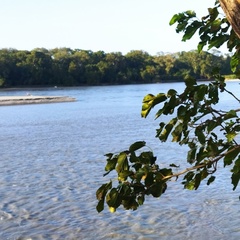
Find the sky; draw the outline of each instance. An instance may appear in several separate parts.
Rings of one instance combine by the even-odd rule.
[[[180,51],[189,51],[197,48],[198,38],[184,42],[181,41],[181,34],[176,34],[174,26],[170,26],[169,22],[172,16],[176,13],[188,10],[196,10],[197,16],[201,17],[207,14],[207,8],[214,6],[215,0],[0,0],[0,48],[12,48],[20,50],[31,50],[35,48],[44,48],[49,49],[66,47],[73,49],[80,49],[96,51],[113,52],[121,52],[125,54],[133,50],[143,50],[154,56],[160,52],[167,52],[172,53]]]

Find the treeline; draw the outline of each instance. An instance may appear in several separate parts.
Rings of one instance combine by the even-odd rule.
[[[124,55],[120,52],[106,53],[102,51],[95,52],[87,50],[64,48],[58,48],[49,50],[40,48],[29,51],[25,51],[13,49],[0,49],[0,87],[28,86],[69,86],[92,85],[122,84],[139,83],[145,83],[175,81],[181,81],[189,75],[199,79],[207,79],[211,78],[212,69],[216,67],[222,70],[221,74],[230,74],[230,58],[228,55],[224,56],[203,52],[199,53],[196,51],[184,52],[180,52],[172,54],[159,54],[155,56],[151,56],[147,52],[136,50],[130,52]]]

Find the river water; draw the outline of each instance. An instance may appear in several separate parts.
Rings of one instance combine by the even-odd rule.
[[[85,239],[89,240],[102,239],[137,239],[141,240],[160,239],[167,240],[196,239],[229,240],[240,239],[240,212],[239,189],[232,191],[230,175],[228,170],[219,165],[219,171],[216,175],[217,179],[210,187],[204,184],[196,191],[183,190],[180,181],[170,183],[168,191],[159,199],[147,198],[144,205],[136,211],[124,211],[120,208],[115,214],[109,213],[107,208],[101,213],[97,213],[95,208],[97,203],[95,192],[101,184],[108,181],[108,176],[103,177],[105,162],[104,154],[126,149],[131,143],[144,139],[158,157],[159,164],[184,163],[186,150],[173,143],[160,143],[154,136],[158,122],[151,113],[147,119],[140,118],[141,104],[143,96],[149,93],[165,92],[170,88],[174,88],[180,91],[184,86],[183,82],[170,84],[157,84],[135,85],[45,89],[31,90],[31,95],[63,95],[77,98],[77,102],[11,106],[0,106],[0,144],[1,148],[0,163],[0,239]],[[222,106],[234,107],[238,104],[225,94],[221,101]],[[26,90],[13,90],[11,91],[1,91],[0,95],[26,95]],[[239,82],[235,81],[227,84],[229,89],[239,93]]]

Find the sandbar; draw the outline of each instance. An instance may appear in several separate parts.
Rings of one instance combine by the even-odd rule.
[[[0,106],[14,105],[31,104],[52,103],[71,102],[76,101],[76,99],[71,97],[61,96],[33,96],[29,95],[31,96],[0,96]]]

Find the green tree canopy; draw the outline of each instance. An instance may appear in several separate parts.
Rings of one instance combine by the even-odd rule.
[[[240,179],[240,147],[238,135],[240,131],[239,109],[220,109],[216,106],[223,93],[230,94],[234,101],[240,103],[240,98],[227,90],[224,77],[220,73],[221,64],[214,65],[214,58],[209,58],[202,66],[198,64],[201,60],[201,55],[196,59],[190,54],[181,53],[184,57],[192,60],[187,62],[192,65],[192,70],[186,73],[185,88],[181,93],[171,88],[167,93],[149,94],[143,98],[141,115],[145,118],[151,111],[157,107],[155,117],[160,121],[156,136],[162,142],[169,140],[177,143],[181,146],[187,146],[189,150],[185,160],[191,166],[181,170],[177,164],[172,163],[165,167],[160,167],[157,162],[157,158],[149,148],[146,149],[146,142],[141,140],[132,144],[124,151],[106,154],[105,176],[114,171],[118,180],[105,183],[97,190],[96,195],[98,201],[97,212],[103,211],[105,202],[113,213],[120,205],[127,209],[135,210],[144,203],[146,196],[160,197],[167,189],[170,179],[177,179],[181,176],[181,182],[185,188],[191,190],[198,189],[203,179],[209,186],[215,179],[219,161],[223,162],[224,167],[230,166],[232,186],[235,191]],[[170,21],[170,25],[176,25],[176,31],[183,33],[183,41],[191,39],[194,34],[198,33],[200,40],[197,48],[200,53],[206,45],[210,49],[214,47],[218,48],[226,43],[229,50],[233,52],[231,63],[232,70],[238,73],[239,59],[239,40],[230,23],[224,15],[220,14],[221,10],[220,1],[216,1],[214,7],[208,9],[207,15],[197,19],[195,11],[187,11],[174,15]],[[208,84],[197,82],[194,75],[202,72],[207,65],[211,66],[211,75],[214,80]],[[177,66],[187,64],[177,58],[172,58],[170,63],[178,62]],[[162,116],[169,116],[170,120],[166,122],[162,120]],[[159,58],[158,60],[164,67],[166,63]],[[221,1],[223,3],[227,4],[227,1]]]

